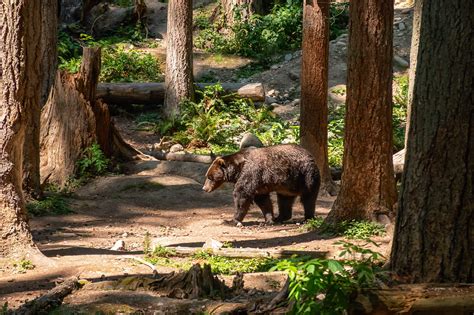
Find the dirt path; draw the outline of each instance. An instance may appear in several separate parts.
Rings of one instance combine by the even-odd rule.
[[[35,218],[31,219],[31,226],[35,239],[43,253],[55,262],[56,267],[45,270],[39,267],[22,274],[12,274],[12,269],[7,266],[0,273],[0,303],[7,302],[13,307],[53,286],[55,281],[77,274],[84,278],[99,280],[104,278],[136,274],[150,274],[149,268],[122,257],[126,255],[142,254],[145,235],[149,232],[154,244],[195,247],[200,248],[209,238],[231,242],[236,247],[281,248],[327,251],[330,258],[338,250],[334,243],[338,238],[325,239],[313,232],[302,231],[300,223],[304,216],[300,205],[296,204],[294,219],[287,224],[271,226],[263,225],[263,219],[259,210],[254,206],[246,218],[244,227],[240,228],[225,222],[233,216],[232,187],[227,186],[211,194],[202,191],[201,184],[207,165],[192,163],[166,162],[145,162],[130,166],[132,173],[128,175],[109,176],[96,179],[78,190],[69,201],[75,213],[70,215]],[[319,198],[317,205],[317,215],[326,215],[334,198]],[[124,240],[125,252],[109,250],[117,240]],[[378,239],[386,244],[390,241],[388,237]],[[160,268],[163,273],[171,268]]]

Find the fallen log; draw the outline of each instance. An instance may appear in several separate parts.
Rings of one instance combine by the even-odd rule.
[[[162,104],[164,99],[165,89],[164,83],[152,82],[147,83],[99,83],[97,87],[96,96],[98,98],[109,104],[124,105],[136,104],[153,105]],[[251,83],[247,84],[233,83],[222,83],[221,85],[227,93],[234,93],[238,96],[244,98],[249,98],[254,101],[265,101],[265,94],[263,86],[261,83]],[[201,89],[209,85],[213,85],[210,83],[196,83],[196,86]]]
[[[43,295],[35,299],[24,304],[17,309],[13,314],[19,314],[23,315],[48,313],[47,311],[52,309],[61,305],[64,298],[75,290],[79,288],[80,286],[78,277],[74,277],[66,280]]]
[[[280,249],[270,249],[248,248],[210,248],[205,251],[215,255],[233,258],[289,258],[294,255],[303,256],[308,256],[314,258],[326,258],[327,252],[323,251],[306,251],[302,250]],[[204,249],[201,248],[191,247],[181,247],[179,246],[175,247],[171,246],[166,248],[174,252],[178,256],[190,256]]]

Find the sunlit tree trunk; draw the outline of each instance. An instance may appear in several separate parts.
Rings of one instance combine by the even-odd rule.
[[[178,115],[180,102],[185,99],[193,99],[194,93],[193,83],[192,36],[192,1],[184,0],[170,0],[168,7],[167,49],[166,60],[165,83],[165,97],[164,112],[167,117],[172,117]]]
[[[357,219],[372,220],[386,222],[393,216],[392,208],[396,200],[396,194],[392,158],[393,151],[392,128],[392,62],[393,50],[392,46],[393,16],[394,5],[392,1],[366,0],[350,1],[350,20],[348,62],[348,79],[345,126],[343,168],[341,190],[328,217],[328,222]]]
[[[2,23],[3,29],[1,38],[3,74],[3,80],[2,99],[0,105],[0,216],[1,220],[0,233],[0,257],[28,257],[39,254],[35,246],[29,229],[22,191],[22,179],[23,149],[27,119],[27,112],[39,106],[41,94],[40,66],[41,61],[37,52],[40,42],[38,32],[41,23],[39,2],[22,0],[2,1],[3,18]]]
[[[474,2],[461,0],[445,1],[424,1],[417,2],[416,15],[420,20],[418,51],[416,55],[416,74],[413,86],[410,126],[408,136],[405,169],[403,178],[391,257],[392,269],[410,282],[474,282],[474,113],[474,72],[472,68],[474,61],[474,35],[473,22]]]
[[[321,175],[321,182],[320,195],[335,195],[337,192],[337,188],[332,179],[328,163],[328,137],[327,133],[328,117],[327,97],[328,95],[328,66],[329,44],[329,2],[325,0],[306,1],[304,5],[303,25],[302,62],[301,91],[301,112],[300,117],[301,145],[314,155]]]
[[[39,37],[40,45],[38,51],[40,62],[36,65],[40,68],[36,76],[38,77],[41,94],[40,102],[31,106],[27,113],[26,134],[24,148],[23,177],[23,188],[24,192],[27,197],[38,197],[41,195],[40,180],[40,141],[39,137],[40,131],[40,121],[41,109],[47,101],[55,76],[57,64],[57,20],[58,0],[42,0],[35,3],[40,5],[40,11],[37,18],[40,19],[33,22],[35,28],[41,31],[35,31],[34,35],[37,42]]]

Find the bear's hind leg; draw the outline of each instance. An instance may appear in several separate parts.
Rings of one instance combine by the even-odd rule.
[[[269,194],[264,194],[266,195],[258,195],[254,197],[254,201],[260,208],[267,224],[273,224],[273,218],[274,216],[273,211],[273,207],[271,199]]]
[[[295,200],[295,196],[286,196],[281,194],[277,194],[278,206],[279,210],[279,214],[277,218],[275,218],[275,222],[282,222],[291,219],[292,215],[292,207]]]
[[[301,204],[302,202],[304,208],[305,220],[308,220],[314,218],[315,213],[315,209],[318,192],[307,192],[309,193],[302,194],[301,197]]]

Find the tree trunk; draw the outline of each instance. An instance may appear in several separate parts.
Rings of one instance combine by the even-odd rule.
[[[165,103],[164,112],[167,117],[173,117],[179,114],[179,105],[182,100],[187,99],[193,99],[194,95],[192,66],[193,62],[192,57],[192,50],[193,46],[192,39],[192,1],[184,0],[170,0],[168,7],[168,25],[167,48],[166,62],[165,83]]]
[[[247,21],[252,14],[257,14],[262,15],[270,12],[273,1],[257,0],[222,0],[221,3],[223,12],[227,26],[231,26],[235,21],[234,17],[236,13],[240,15],[241,21]]]
[[[30,259],[29,254],[39,254],[35,246],[29,229],[21,187],[22,183],[23,145],[25,140],[26,114],[30,110],[39,106],[41,89],[40,72],[40,57],[37,53],[40,38],[37,32],[41,21],[39,17],[40,9],[39,3],[22,0],[2,1],[3,18],[2,23],[3,30],[1,39],[3,74],[3,93],[0,108],[0,215],[1,219],[0,232],[0,257],[14,257],[19,258],[26,257]]]
[[[387,222],[389,218],[393,216],[392,208],[396,200],[395,182],[393,173],[392,152],[392,57],[393,1],[362,0],[350,2],[350,23],[348,69],[347,106],[345,122],[344,150],[342,182],[341,190],[328,217],[328,222],[357,219],[373,220]]]
[[[324,0],[305,1],[303,15],[302,71],[301,80],[301,112],[300,117],[301,145],[314,155],[321,177],[321,182],[320,195],[336,195],[337,188],[331,177],[328,161],[328,138],[327,134],[328,116],[327,97],[328,99],[328,66],[329,44],[329,2]]]
[[[39,137],[40,133],[40,123],[41,109],[47,101],[55,76],[57,64],[57,13],[58,5],[57,0],[44,0],[39,2],[41,7],[35,22],[35,28],[40,27],[41,32],[35,32],[35,35],[40,38],[40,46],[39,53],[41,57],[38,65],[40,68],[41,102],[28,110],[26,129],[26,140],[24,146],[23,179],[23,190],[26,196],[36,198],[41,195],[40,180],[40,141]]]
[[[410,126],[407,147],[407,155],[393,243],[391,261],[393,270],[406,277],[408,282],[474,282],[474,259],[472,254],[474,246],[474,102],[474,73],[471,68],[474,63],[473,18],[474,2],[470,1],[455,0],[450,2],[422,1],[416,9],[421,21],[416,77],[414,81]]]

